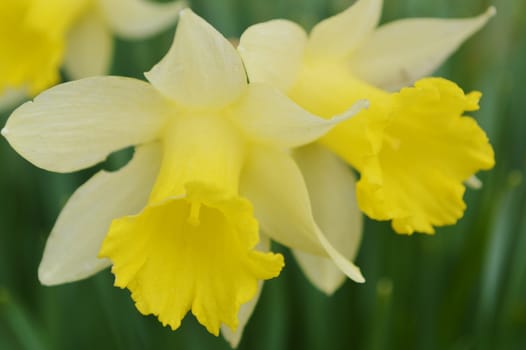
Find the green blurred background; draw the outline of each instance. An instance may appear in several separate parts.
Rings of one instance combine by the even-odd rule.
[[[280,278],[266,283],[261,299],[243,337],[241,349],[526,349],[526,185],[521,181],[526,164],[526,0],[386,0],[382,22],[405,17],[463,17],[481,13],[490,5],[496,6],[498,13],[483,30],[467,42],[436,74],[456,81],[466,90],[476,89],[483,91],[482,108],[475,116],[488,134],[496,151],[497,167],[479,176],[484,182],[483,190],[467,192],[468,209],[465,216],[456,226],[438,229],[435,236],[416,235],[411,237],[396,235],[387,224],[366,220],[364,238],[357,261],[367,279],[365,286],[349,281],[331,297],[324,296],[307,282],[289,253],[278,247],[286,255],[287,265]],[[153,317],[142,317],[135,309],[127,291],[114,288],[111,272],[105,271],[85,281],[57,287],[43,287],[38,283],[37,270],[47,235],[67,197],[98,168],[67,175],[50,173],[36,168],[20,157],[1,138],[0,150],[0,349],[230,349],[226,342],[209,334],[189,315],[176,333],[164,327]],[[278,17],[292,19],[309,28],[318,21],[347,7],[353,0],[193,0],[192,7],[228,37],[237,37],[250,24]],[[139,77],[163,56],[172,41],[173,29],[145,42],[118,41],[112,74]],[[124,163],[130,152],[122,152],[111,157],[103,167],[113,169]],[[5,113],[0,121],[3,126],[7,117]]]

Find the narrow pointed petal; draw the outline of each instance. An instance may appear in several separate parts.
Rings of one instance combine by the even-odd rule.
[[[39,279],[43,285],[54,285],[75,281],[89,277],[110,265],[109,260],[97,258],[100,247],[113,219],[138,213],[145,205],[156,177],[160,162],[160,147],[155,143],[137,148],[133,158],[126,166],[115,172],[102,171],[98,173],[76,191],[67,202],[58,219],[47,241],[42,260],[39,269]]]
[[[113,49],[113,38],[108,28],[103,19],[96,11],[90,11],[77,21],[68,34],[67,45],[65,56],[64,67],[66,72],[72,80],[76,80],[87,77],[107,74],[111,65]]]
[[[178,14],[183,8],[187,6],[184,1],[174,1],[167,3],[158,3],[146,0],[98,0],[98,3],[107,22],[115,33],[122,38],[133,39],[141,39],[155,34],[175,24]]]
[[[420,78],[429,75],[467,39],[483,27],[495,13],[495,8],[490,7],[486,12],[477,17],[465,19],[408,19],[396,21],[380,27],[351,58],[349,64],[355,75],[364,80],[379,87],[390,90],[397,90],[404,86],[410,85]]]
[[[51,171],[62,172],[70,172],[91,166],[103,160],[112,152],[131,145],[145,143],[156,139],[170,109],[170,105],[151,85],[135,79],[118,77],[93,77],[56,86],[37,96],[34,101],[25,103],[12,113],[2,132],[14,149],[26,159],[37,166]]]
[[[145,74],[148,80],[160,91],[166,96],[171,98],[182,105],[195,108],[218,108],[223,107],[233,102],[239,97],[246,87],[246,77],[241,58],[230,42],[202,18],[196,15],[189,8],[180,12],[180,18],[173,45],[165,57],[149,72]]]
[[[313,217],[308,193],[299,168],[288,154],[280,151],[260,147],[252,150],[241,178],[241,192],[253,203],[255,212],[263,230],[273,239],[292,248],[299,249],[309,253],[331,258],[338,267],[349,277],[357,282],[365,282],[359,269],[336,249],[318,227]]]
[[[343,12],[327,19],[317,24],[313,29],[311,33],[307,48],[307,54],[311,57],[323,57],[333,59],[338,58],[342,58],[349,55],[365,41],[366,41],[378,24],[381,14],[383,0],[358,0],[353,5]]]
[[[357,253],[361,241],[363,219],[356,201],[355,186],[356,179],[347,165],[331,152],[319,145],[309,145],[295,151],[295,159],[304,177],[312,204],[313,216],[320,228],[334,247],[338,247],[339,252],[349,261],[353,261]],[[293,253],[303,271],[312,284],[322,291],[329,295],[335,292],[345,281],[345,275],[331,259],[307,253],[294,249]]]
[[[303,60],[305,46],[307,42],[307,34],[300,26],[293,22],[285,20],[273,20],[249,27],[241,36],[238,50],[243,59],[248,76],[250,82],[265,82],[285,92],[291,87],[295,80]]]
[[[238,320],[239,322],[236,330],[234,331],[227,326],[223,324],[221,327],[221,333],[233,349],[237,348],[242,338],[243,332],[245,327],[253,313],[260,297],[264,282],[259,280],[258,287],[258,291],[256,296],[246,303],[241,305],[240,309],[238,313]],[[262,252],[270,252],[270,242],[269,238],[260,234],[260,241],[255,249]]]
[[[311,114],[301,108],[277,90],[263,84],[250,84],[245,95],[241,98],[239,103],[232,108],[230,117],[240,128],[245,133],[253,140],[287,148],[297,147],[314,141],[326,133],[339,123],[350,118],[360,111],[368,106],[367,101],[362,100],[357,102],[347,111],[340,115],[325,119]]]

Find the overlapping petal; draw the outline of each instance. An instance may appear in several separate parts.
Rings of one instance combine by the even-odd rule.
[[[187,107],[205,109],[220,108],[234,102],[244,91],[247,85],[246,76],[240,56],[228,40],[209,24],[190,10],[186,9],[180,12],[180,18],[173,45],[165,57],[145,75],[150,82],[166,96]]]
[[[109,153],[128,146],[148,142],[157,138],[160,130],[171,110],[170,104],[150,85],[135,79],[116,77],[93,77],[56,86],[37,96],[33,102],[27,102],[12,113],[2,132],[14,149],[25,158],[37,166],[49,170],[59,172],[70,172],[91,166],[105,159]]]
[[[276,146],[288,148],[300,146],[314,141],[327,132],[337,124],[352,117],[368,105],[367,101],[358,101],[346,111],[339,115],[324,119],[311,114],[301,108],[284,95],[269,86],[261,84],[250,84],[245,95],[240,100],[231,110],[230,119],[234,121],[247,136],[256,142],[271,144]]]
[[[285,20],[273,20],[253,25],[246,29],[240,38],[238,50],[243,60],[250,82],[265,82],[282,91],[286,92],[294,82],[296,78],[304,57],[304,51],[307,41],[307,34],[300,26],[293,22]]]
[[[124,167],[115,172],[108,172],[102,171],[98,173],[76,191],[67,202],[58,219],[47,241],[42,260],[39,267],[39,278],[41,283],[45,285],[53,285],[75,281],[88,277],[110,265],[110,260],[97,258],[101,245],[113,219],[123,216],[136,214],[145,206],[159,169],[161,154],[160,146],[156,143],[138,147],[135,152],[133,159]]]
[[[271,238],[290,247],[321,256],[330,257],[339,268],[349,277],[357,282],[365,282],[359,269],[336,249],[318,227],[313,217],[308,193],[301,172],[289,155],[281,151],[261,147],[254,148],[241,176],[241,192],[253,203],[256,216],[264,232]]]
[[[330,151],[319,145],[314,144],[294,150],[296,161],[301,171],[308,189],[314,219],[329,241],[349,261],[353,261],[359,248],[362,234],[362,215],[356,202],[355,185],[356,180],[349,167]],[[330,258],[307,253],[293,248],[294,255],[303,271],[313,285],[329,295],[338,289],[345,280],[345,275],[341,270]]]

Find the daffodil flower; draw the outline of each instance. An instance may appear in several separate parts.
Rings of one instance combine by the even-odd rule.
[[[363,102],[339,116],[328,119],[319,118],[300,108],[279,91],[262,83],[248,83],[241,58],[233,46],[205,21],[189,10],[182,10],[172,47],[167,54],[146,76],[150,83],[119,77],[94,77],[59,85],[46,91],[13,112],[2,132],[16,151],[35,165],[55,172],[69,172],[88,167],[104,160],[111,152],[132,145],[136,146],[133,159],[119,171],[98,173],[72,195],[59,217],[48,240],[39,270],[39,279],[43,284],[52,285],[74,281],[90,276],[111,264],[116,286],[129,289],[140,313],[156,315],[162,323],[176,330],[189,310],[210,332],[217,335],[223,324],[225,337],[233,343],[237,341],[263,280],[276,277],[283,266],[283,256],[269,252],[268,239],[259,239],[258,224],[282,243],[335,261],[346,275],[359,282],[363,281],[360,270],[345,258],[345,253],[331,243],[316,223],[307,188],[300,171],[290,154],[290,149],[313,142],[338,123],[346,120],[363,107]]]
[[[479,170],[494,167],[494,154],[486,136],[473,118],[462,116],[464,112],[478,109],[479,92],[465,93],[452,82],[436,78],[418,79],[429,74],[451,54],[461,43],[482,27],[496,11],[492,8],[478,17],[466,19],[404,19],[377,27],[382,7],[382,0],[359,0],[345,11],[316,25],[309,36],[300,26],[286,20],[274,20],[249,27],[241,37],[238,50],[243,57],[250,82],[268,82],[279,88],[300,105],[315,114],[327,117],[341,112],[356,100],[364,98],[370,100],[370,108],[336,127],[317,143],[295,151],[307,179],[316,171],[318,180],[324,178],[328,187],[333,177],[349,177],[348,169],[341,165],[323,173],[319,171],[329,159],[334,162],[331,151],[360,172],[356,195],[360,209],[373,219],[391,220],[395,232],[409,234],[415,232],[434,233],[434,227],[453,224],[462,216],[465,206],[462,198],[465,190],[464,182]],[[295,250],[298,261],[312,282],[322,290],[332,291],[338,287],[337,276],[341,274],[331,261]],[[342,232],[332,231],[328,227],[324,232],[336,242]],[[416,82],[415,86],[394,93],[387,92]],[[356,251],[350,250],[346,258],[352,259]]]
[[[59,70],[62,64],[70,77],[74,79],[106,74],[111,63],[113,44],[112,32],[125,39],[137,39],[149,36],[173,24],[184,5],[181,1],[164,4],[160,4],[145,0],[1,0],[0,5],[0,50],[2,54],[0,60],[0,105],[6,106],[28,95],[33,96],[59,81]]]

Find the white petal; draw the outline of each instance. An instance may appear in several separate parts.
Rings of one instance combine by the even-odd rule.
[[[109,70],[112,59],[113,43],[113,38],[109,30],[102,17],[95,11],[89,11],[75,23],[75,25],[68,34],[67,47],[64,64],[65,71],[72,80],[75,80],[87,77],[107,74]]]
[[[54,227],[47,241],[43,257],[39,269],[39,279],[43,285],[54,285],[79,280],[90,276],[110,265],[110,260],[97,258],[101,244],[113,219],[124,216],[138,213],[145,205],[159,169],[161,150],[156,143],[143,146],[137,148],[133,158],[126,166],[115,172],[99,172],[75,192],[68,201],[60,214]]]
[[[301,27],[293,22],[285,20],[273,20],[248,27],[241,36],[238,50],[243,59],[248,76],[250,82],[264,82],[268,83],[284,92],[295,82],[299,68],[301,67],[304,55],[304,50],[307,40],[307,34]]]
[[[390,90],[397,90],[404,86],[410,85],[418,79],[431,73],[467,39],[484,26],[489,19],[495,14],[495,10],[492,6],[483,14],[477,17],[466,19],[408,19],[396,21],[380,27],[351,58],[349,64],[354,73],[360,78],[379,87]]]
[[[123,38],[134,39],[141,39],[155,34],[175,24],[179,13],[186,6],[186,2],[182,1],[174,1],[167,3],[159,3],[149,0],[98,0],[98,4],[108,24],[117,35]]]
[[[356,179],[346,164],[329,151],[318,145],[314,144],[295,150],[295,159],[302,172],[310,197],[314,219],[327,238],[334,247],[338,247],[339,252],[348,260],[353,261],[359,248],[362,235],[362,216],[356,201],[355,186]],[[329,295],[338,289],[345,280],[345,276],[331,259],[314,255],[297,250],[292,250],[300,266],[310,281],[318,288]]]
[[[232,331],[229,327],[223,324],[221,327],[221,333],[223,336],[229,343],[232,348],[237,348],[241,340],[243,333],[244,329],[246,325],[253,313],[260,297],[263,285],[263,281],[258,281],[258,290],[256,296],[246,303],[242,305],[238,313],[238,317],[239,323],[237,327],[236,331]],[[262,252],[268,252],[270,249],[270,242],[269,238],[265,236],[260,233],[260,241],[255,249]]]
[[[279,91],[267,85],[255,83],[250,85],[245,94],[231,110],[230,117],[251,140],[263,143],[267,143],[281,147],[289,148],[307,144],[321,137],[337,124],[351,117],[368,106],[367,101],[363,100],[358,101],[347,111],[343,114],[329,119],[324,119],[311,114],[304,110]]]
[[[343,12],[335,16],[329,18],[317,24],[313,29],[310,36],[307,47],[307,54],[311,57],[326,57],[331,59],[344,57],[350,54],[366,40],[378,24],[380,18],[383,0],[358,0],[353,5]]]
[[[131,145],[144,143],[156,139],[165,119],[169,106],[164,98],[149,84],[135,79],[118,77],[94,77],[58,85],[48,90],[36,97],[34,102],[27,102],[14,111],[8,120],[2,132],[14,149],[25,158],[37,166],[51,171],[62,172],[70,172],[91,166],[105,159],[108,154],[114,151]]]
[[[197,108],[219,108],[229,104],[239,97],[246,87],[246,77],[241,58],[230,42],[209,24],[190,10],[186,9],[181,12],[179,22],[172,47],[164,58],[149,72],[145,74],[148,80],[165,95],[186,106]]]
[[[263,230],[273,239],[292,248],[302,250],[309,253],[331,258],[338,267],[349,277],[357,282],[364,282],[364,279],[358,267],[348,260],[331,244],[318,227],[313,217],[308,193],[300,171],[291,157],[286,153],[268,148],[254,147],[247,158],[247,163],[241,177],[241,192],[253,203],[255,214]]]
[[[23,88],[19,89],[9,89],[4,91],[0,97],[0,113],[8,110],[23,102],[28,96],[27,89]]]

